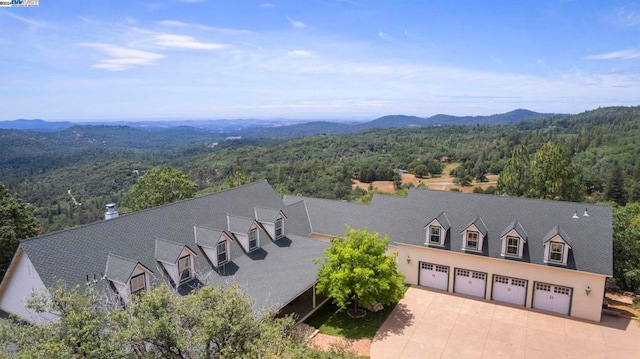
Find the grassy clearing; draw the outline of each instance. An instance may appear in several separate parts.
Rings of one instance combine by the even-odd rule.
[[[340,308],[329,301],[304,322],[320,330],[320,333],[352,339],[373,339],[376,333],[398,303],[387,306],[381,311],[375,313],[367,311],[365,318],[353,319],[346,314],[347,308]],[[405,284],[405,293],[408,288]]]

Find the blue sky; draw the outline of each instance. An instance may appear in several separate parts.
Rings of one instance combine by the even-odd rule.
[[[0,8],[0,119],[35,118],[54,120],[194,118],[217,119],[261,118],[316,119],[369,119],[388,114],[427,116],[442,113],[457,115],[486,115],[524,108],[542,112],[576,113],[602,106],[640,104],[640,2],[560,0],[517,1],[409,1],[314,0],[280,1],[247,1],[179,0],[135,1],[100,0],[86,1],[41,0],[39,8]]]

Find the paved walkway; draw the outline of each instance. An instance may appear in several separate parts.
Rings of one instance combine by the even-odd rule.
[[[615,359],[640,358],[640,325],[635,321],[625,317],[615,318],[604,315],[601,323],[588,322],[472,299],[416,287],[411,287],[378,332],[371,346],[371,359],[396,358],[609,358]]]

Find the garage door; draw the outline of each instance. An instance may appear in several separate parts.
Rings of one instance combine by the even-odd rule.
[[[482,272],[477,272],[469,270],[463,269],[456,269],[456,272],[454,292],[468,295],[478,297],[484,298],[485,296],[486,282],[487,274]]]
[[[524,306],[526,301],[527,281],[523,279],[513,278],[499,275],[495,275],[493,280],[492,297],[493,300]]]
[[[448,289],[449,267],[425,262],[420,262],[419,285],[437,289],[447,291]]]
[[[572,289],[568,287],[558,286],[550,284],[536,282],[533,301],[533,308],[545,310],[562,314],[569,314],[571,299],[571,295]]]

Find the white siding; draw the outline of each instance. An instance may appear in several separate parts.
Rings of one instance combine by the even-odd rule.
[[[4,288],[0,298],[0,309],[8,313],[14,314],[30,322],[38,324],[57,320],[55,316],[48,314],[35,313],[25,307],[26,301],[32,297],[32,293],[48,293],[39,275],[36,271],[26,253],[21,249],[19,249],[3,282]]]

